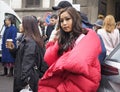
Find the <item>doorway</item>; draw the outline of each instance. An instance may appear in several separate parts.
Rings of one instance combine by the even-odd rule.
[[[115,17],[116,21],[120,21],[120,2],[116,2],[115,13]]]

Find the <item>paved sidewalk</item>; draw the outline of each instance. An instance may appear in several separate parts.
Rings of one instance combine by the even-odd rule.
[[[0,77],[0,92],[13,92],[13,77],[9,77],[3,76],[5,77],[1,76]],[[2,74],[3,70],[3,68],[0,62],[0,74]]]

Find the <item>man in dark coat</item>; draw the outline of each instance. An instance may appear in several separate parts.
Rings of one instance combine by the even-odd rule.
[[[47,26],[46,33],[47,36],[46,41],[49,40],[50,37],[52,32],[54,29],[56,25],[57,21],[57,16],[58,15],[55,14],[51,15],[50,20],[50,24]]]

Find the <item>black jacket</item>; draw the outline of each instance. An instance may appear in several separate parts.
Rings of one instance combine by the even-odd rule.
[[[23,36],[22,40],[19,45],[18,48],[11,51],[12,55],[16,57],[15,63],[14,74],[14,92],[18,92],[29,83],[30,87],[32,88],[33,92],[37,92],[37,86],[39,78],[39,75],[41,75],[41,78],[44,72],[45,72],[47,68],[46,67],[48,66],[43,66],[43,62],[44,64],[43,60],[44,52],[43,48],[40,48],[32,38],[28,38]],[[43,69],[41,70],[38,69]]]
[[[46,41],[49,40],[50,37],[53,30],[54,30],[55,26],[56,25],[48,25],[46,30],[46,34],[47,36]]]

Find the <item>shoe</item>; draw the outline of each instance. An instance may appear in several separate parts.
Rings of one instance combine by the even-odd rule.
[[[13,75],[13,66],[12,68],[11,66],[10,71],[7,76],[8,77],[12,77]]]
[[[7,74],[8,69],[5,67],[4,68],[4,73],[0,75],[1,76],[6,76]]]

